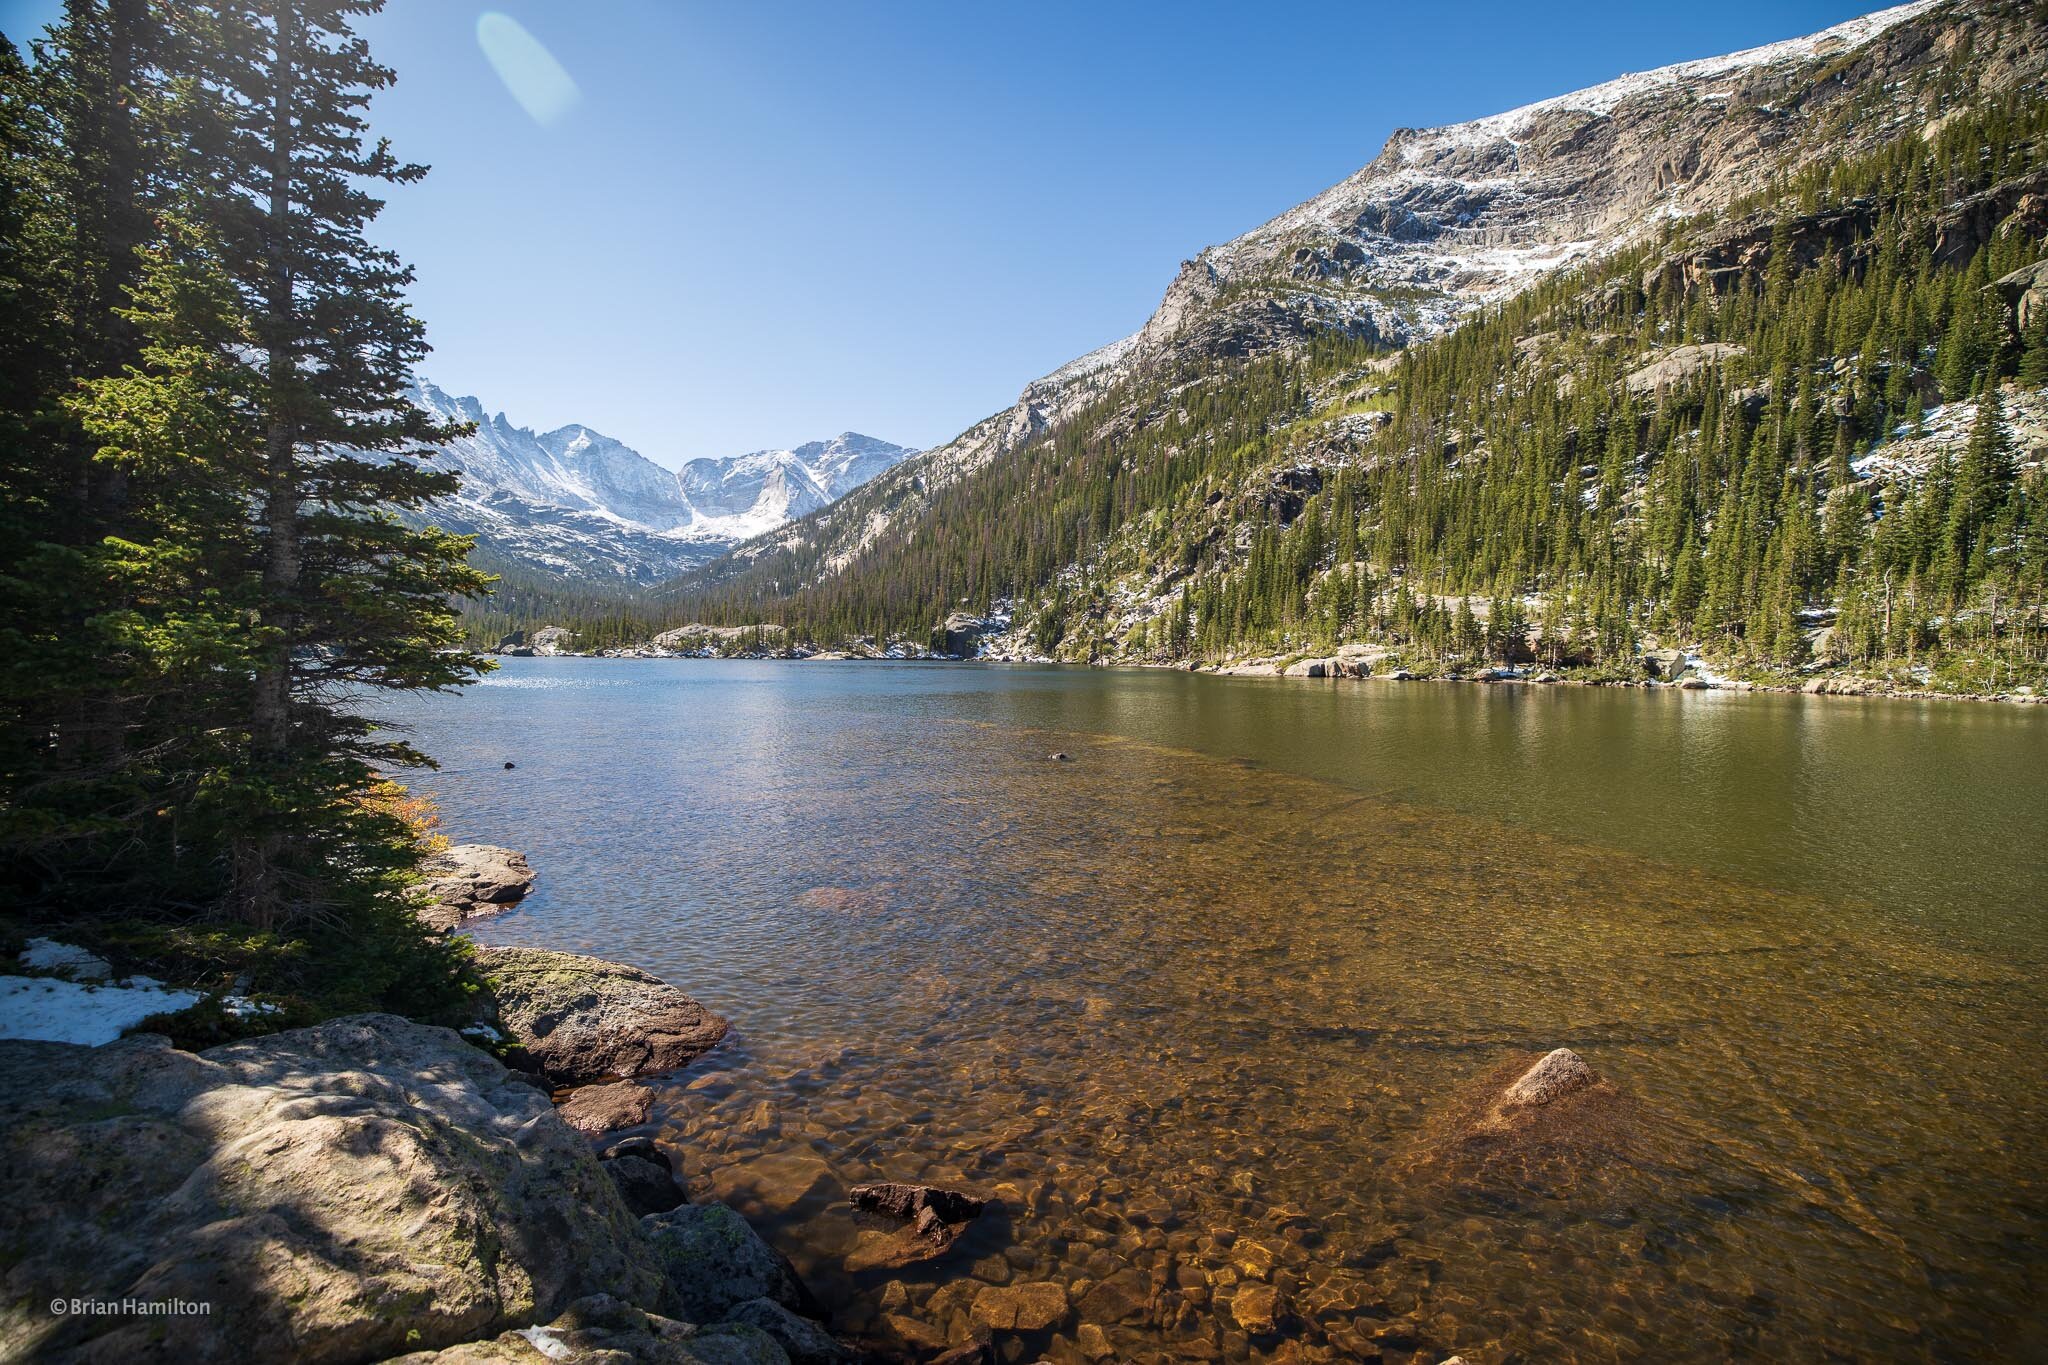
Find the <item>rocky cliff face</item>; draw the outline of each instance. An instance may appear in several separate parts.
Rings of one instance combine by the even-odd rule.
[[[490,414],[475,397],[454,397],[424,380],[416,385],[413,401],[446,422],[474,423],[477,430],[442,447],[432,463],[462,475],[462,490],[432,506],[428,518],[450,530],[477,535],[484,550],[498,559],[559,576],[650,582],[668,578],[722,555],[734,545],[828,504],[915,452],[853,432],[788,450],[763,450],[736,457],[692,459],[679,473],[665,468],[616,439],[577,423],[544,433],[514,425],[503,413]]]
[[[1336,186],[1239,237],[1183,262],[1157,311],[1139,331],[1028,385],[1014,406],[878,478],[844,501],[747,543],[706,572],[715,582],[781,551],[800,552],[826,576],[846,566],[861,549],[930,506],[931,496],[1107,395],[1134,376],[1288,347],[1332,329],[1397,347],[1442,334],[1483,308],[1554,272],[1652,237],[1675,220],[1722,209],[1788,170],[1869,148],[1905,129],[1932,127],[1943,115],[1943,94],[1963,71],[1981,94],[2039,77],[2048,38],[2022,8],[1918,0],[1803,38],[1637,74],[1467,123],[1394,133],[1375,160]]]

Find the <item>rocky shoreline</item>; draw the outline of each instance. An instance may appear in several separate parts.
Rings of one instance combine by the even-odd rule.
[[[474,1023],[458,1031],[383,1014],[355,1015],[192,1053],[146,1033],[99,1044],[0,1039],[0,1079],[15,1099],[0,1120],[0,1358],[101,1362],[275,1359],[420,1365],[847,1365],[859,1361],[994,1361],[989,1331],[940,1351],[908,1353],[836,1340],[794,1268],[726,1204],[689,1201],[669,1154],[648,1136],[606,1139],[653,1116],[648,1078],[684,1067],[723,1041],[729,1025],[659,977],[601,958],[522,947],[476,947],[474,956],[489,987]],[[489,845],[461,845],[429,856],[419,918],[439,933],[517,903],[534,881],[523,855]],[[987,1202],[962,1192],[895,1186],[852,1193],[868,1212],[902,1226],[895,1265],[941,1256]]]
[[[836,1337],[797,1271],[732,1206],[685,1192],[673,1154],[648,1135],[614,1136],[653,1118],[651,1080],[719,1047],[729,1026],[670,983],[605,959],[527,947],[476,947],[488,991],[474,1023],[458,1032],[385,1014],[354,1015],[191,1053],[149,1034],[100,1045],[0,1040],[0,1079],[18,1099],[0,1119],[0,1360],[173,1361],[262,1358],[417,1365],[829,1365],[1114,1359],[1094,1297],[1080,1303],[1064,1283],[947,1278],[925,1306],[945,1305],[937,1322],[885,1301],[875,1340]],[[1604,1161],[1626,1151],[1631,1111],[1624,1097],[1567,1048],[1512,1060],[1443,1107],[1441,1122],[1403,1157],[1414,1179],[1465,1181],[1505,1163]],[[915,1184],[853,1185],[844,1197],[864,1229],[848,1270],[932,1273],[998,1201],[987,1193]],[[513,851],[469,844],[438,854],[423,923],[459,926],[476,904],[501,909],[526,893],[532,869]],[[1253,1277],[1213,1308],[1249,1339],[1282,1345],[1292,1309],[1282,1288]]]
[[[1841,671],[1823,671],[1796,684],[1705,676],[1695,666],[1676,676],[1657,676],[1652,661],[1635,677],[1580,677],[1532,667],[1481,667],[1422,673],[1400,667],[1376,671],[1387,656],[1381,651],[1351,650],[1323,656],[1293,655],[1252,658],[1216,664],[1164,663],[1116,659],[1075,666],[1166,670],[1235,677],[1411,682],[1465,682],[1535,686],[1572,686],[1819,695],[1919,701],[1956,701],[2048,705],[2048,690],[2025,685],[1999,692],[1963,692],[1898,685],[1892,681]],[[944,652],[897,640],[880,647],[869,640],[844,650],[818,650],[787,644],[769,648],[726,648],[754,628],[723,628],[714,635],[722,643],[672,649],[685,632],[668,632],[669,642],[583,653],[565,645],[568,633],[552,626],[538,633],[549,637],[544,648],[521,643],[498,647],[500,656],[623,659],[703,659],[745,661],[1065,664],[1069,661],[1025,654]]]

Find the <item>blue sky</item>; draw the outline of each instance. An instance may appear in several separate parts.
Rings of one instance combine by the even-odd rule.
[[[1216,4],[694,4],[663,0],[494,0],[484,32],[517,69],[521,28],[558,61],[577,92],[528,90],[546,123],[522,108],[479,45],[480,7],[444,0],[398,0],[362,29],[400,81],[373,105],[373,122],[402,155],[434,165],[425,183],[396,190],[378,233],[419,269],[415,300],[436,350],[423,369],[438,382],[538,429],[584,421],[664,463],[796,443],[849,429],[916,446],[936,444],[1012,401],[1024,383],[1143,324],[1182,259],[1250,228],[1365,165],[1393,128],[1457,122],[1646,68],[1805,34],[1878,6],[1801,0],[1718,0],[1714,3]],[[18,42],[58,12],[57,0],[0,0],[0,28]]]

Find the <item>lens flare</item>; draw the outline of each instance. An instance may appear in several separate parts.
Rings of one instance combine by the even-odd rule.
[[[477,40],[483,53],[511,95],[537,124],[544,126],[557,122],[579,103],[582,95],[574,80],[539,40],[514,18],[494,11],[481,14],[477,22]]]

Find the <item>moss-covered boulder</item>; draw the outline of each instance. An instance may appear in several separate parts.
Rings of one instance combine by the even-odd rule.
[[[722,1204],[690,1204],[641,1220],[680,1299],[683,1316],[706,1323],[722,1320],[741,1304],[763,1298],[801,1313],[811,1311],[815,1305],[787,1258],[769,1246],[737,1212]]]
[[[728,1024],[679,990],[646,972],[594,957],[528,948],[478,948],[475,958],[490,983],[499,1021],[540,1071],[555,1085],[579,1085],[662,1072],[683,1066],[716,1045],[725,1035]]]

